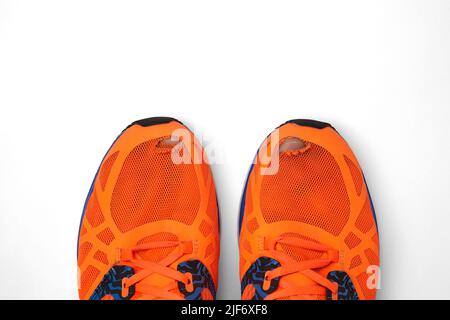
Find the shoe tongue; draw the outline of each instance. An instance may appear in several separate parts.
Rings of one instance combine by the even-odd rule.
[[[288,255],[295,260],[299,262],[314,259],[318,259],[322,257],[323,253],[309,249],[305,249],[300,247],[295,246],[286,244],[278,244],[277,249],[283,252]],[[281,237],[291,237],[316,242],[314,239],[294,233],[286,233],[281,235]]]
[[[318,284],[304,275],[299,273],[283,276],[280,282],[280,286],[285,287],[296,287],[298,288],[310,286]],[[326,300],[326,294],[324,293],[323,295],[313,294],[307,294],[292,296],[286,299],[287,300]]]
[[[157,263],[163,259],[173,251],[177,247],[169,247],[167,248],[161,248],[151,249],[144,251],[139,252],[139,257],[144,260]],[[172,233],[164,232],[154,234],[146,237],[138,241],[137,245],[139,245],[157,241],[178,241],[178,237]]]
[[[145,251],[139,252],[139,257],[143,260],[152,262],[157,263],[169,255],[173,251],[177,249],[176,247],[170,247],[168,248],[164,248],[150,249]],[[153,286],[159,287],[163,287],[171,284],[174,280],[159,274],[155,273],[142,280],[142,284],[143,283]],[[137,245],[143,244],[156,241],[178,241],[178,237],[171,233],[165,232],[161,232],[144,238],[138,241]]]
[[[323,253],[312,250],[286,244],[278,244],[276,249],[285,253],[298,262],[321,258]],[[304,287],[305,286],[316,285],[318,284],[306,276],[300,273],[285,276],[280,280],[282,285],[284,281],[288,286]],[[292,300],[323,300],[327,297],[324,295],[316,295],[301,295],[289,298]],[[305,240],[314,241],[314,240],[308,237],[299,234],[293,233],[286,233],[281,236],[284,237],[294,237]]]

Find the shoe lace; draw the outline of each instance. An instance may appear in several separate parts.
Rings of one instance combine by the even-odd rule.
[[[182,273],[170,267],[169,266],[186,254],[192,253],[193,249],[193,241],[155,241],[150,243],[141,244],[131,248],[118,249],[118,253],[117,262],[129,265],[138,271],[131,277],[126,277],[122,279],[122,296],[128,296],[130,287],[134,286],[136,292],[140,294],[138,299],[153,300],[157,299],[182,300],[185,298],[172,291],[178,287],[178,282],[185,284],[187,292],[193,292],[193,287],[192,274],[188,273]],[[161,249],[164,248],[176,248],[164,258],[158,262],[152,262],[144,259],[138,254],[153,249]],[[162,287],[154,286],[143,282],[143,280],[154,274],[158,274],[174,280],[169,285]]]
[[[273,300],[282,299],[302,295],[326,295],[326,289],[331,290],[333,299],[337,298],[338,287],[337,283],[331,281],[319,273],[317,270],[339,261],[339,252],[324,245],[311,241],[294,237],[279,237],[272,240],[265,239],[264,243],[265,249],[262,253],[279,261],[283,261],[282,266],[266,272],[263,285],[263,290],[268,290],[270,286],[272,279],[298,273],[302,274],[314,282],[312,285],[300,286],[285,282],[280,289],[266,296],[265,300]],[[279,244],[292,246],[304,249],[316,251],[322,254],[320,258],[301,261],[297,261],[287,254],[276,249]]]

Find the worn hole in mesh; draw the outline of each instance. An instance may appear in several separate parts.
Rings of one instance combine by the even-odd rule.
[[[279,153],[290,152],[298,152],[305,149],[307,147],[307,143],[306,143],[300,139],[295,137],[288,137],[282,140],[281,140],[278,149],[279,147]]]
[[[180,142],[180,141],[179,137],[169,136],[171,137],[166,137],[162,139],[159,139],[159,140],[156,146],[159,148],[166,148],[170,149],[179,144]]]

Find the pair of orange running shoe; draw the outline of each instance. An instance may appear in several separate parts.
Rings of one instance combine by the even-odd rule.
[[[84,299],[122,300],[127,299],[164,299],[211,300],[216,298],[220,244],[219,235],[220,230],[219,213],[213,177],[201,145],[192,133],[180,122],[174,118],[159,117],[137,121],[126,128],[111,146],[98,170],[86,201],[80,227],[78,244],[79,298]],[[330,124],[312,120],[291,120],[276,129],[262,144],[252,165],[243,192],[239,220],[240,276],[243,300],[308,299],[347,300],[375,299],[379,269],[379,244],[375,214],[363,174],[353,153],[344,140]]]

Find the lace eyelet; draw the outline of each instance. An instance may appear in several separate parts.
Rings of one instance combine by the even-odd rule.
[[[121,294],[122,298],[124,298],[128,297],[129,293],[128,277],[127,279],[126,277],[122,279],[122,290]]]
[[[264,280],[262,289],[265,291],[268,291],[270,288],[271,284],[271,280],[269,276],[269,271],[265,273]]]
[[[193,282],[192,275],[191,273],[185,273],[185,275],[187,278],[187,280],[185,284],[186,291],[189,293],[192,293],[194,290],[194,286]]]

